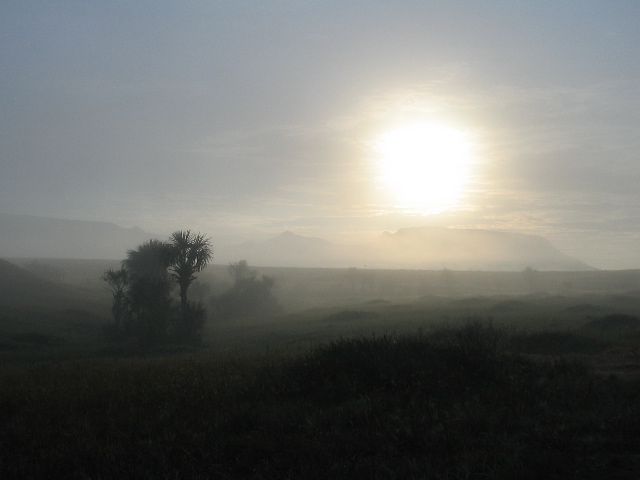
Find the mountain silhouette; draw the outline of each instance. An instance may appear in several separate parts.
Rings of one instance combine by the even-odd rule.
[[[124,228],[111,223],[87,221],[55,219],[55,218],[0,213],[0,258],[65,258],[88,259],[123,259],[127,251],[156,236],[145,232],[138,228]]]
[[[333,268],[361,267],[391,269],[440,269],[490,271],[521,271],[528,267],[542,271],[573,271],[596,270],[583,262],[560,252],[546,239],[540,236],[478,229],[452,229],[440,227],[403,228],[395,232],[385,232],[375,241],[367,244],[345,245],[335,244],[321,238],[301,236],[288,231],[262,242],[250,242],[234,246],[215,246],[214,263],[222,264],[243,260],[254,266]],[[145,232],[138,228],[123,228],[111,223],[67,220],[0,213],[0,258],[123,259],[128,251],[156,236]]]
[[[451,229],[439,227],[403,228],[394,233],[384,232],[377,241],[368,244],[352,245],[338,245],[316,237],[306,237],[287,232],[263,242],[251,242],[239,246],[217,249],[216,264],[246,259],[251,265],[264,266],[340,268],[367,266],[369,268],[400,269],[438,269],[492,271],[519,271],[529,267],[541,271],[573,271],[596,270],[585,263],[562,253],[545,238],[535,235],[475,229]]]
[[[438,227],[421,227],[399,230],[395,233],[385,232],[376,243],[375,247],[382,261],[408,268],[441,269],[446,268],[456,270],[519,271],[528,267],[543,271],[571,271],[594,270],[594,268],[579,260],[564,254],[557,249],[546,238],[536,235],[476,229],[450,229]]]

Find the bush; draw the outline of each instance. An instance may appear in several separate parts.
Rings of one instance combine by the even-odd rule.
[[[194,344],[199,344],[202,340],[202,336],[203,328],[207,320],[208,314],[206,307],[202,302],[188,302],[186,310],[175,322],[174,331],[172,337],[173,340],[182,341]]]
[[[587,354],[600,352],[608,346],[608,343],[589,337],[569,332],[545,331],[540,332],[525,332],[512,335],[509,339],[507,348],[511,351],[519,353],[528,354],[559,355],[573,353],[583,353]]]
[[[413,335],[342,339],[300,354],[279,355],[272,352],[248,357],[208,356],[56,362],[27,366],[6,366],[0,369],[0,478],[363,478],[476,478],[563,479],[638,478],[637,441],[640,383],[598,377],[578,365],[565,362],[535,363],[520,356],[494,355],[496,341],[505,338],[489,324],[472,322],[460,328],[443,329],[434,336]]]
[[[256,271],[249,269],[246,260],[230,265],[230,271],[234,278],[234,283],[231,289],[219,296],[212,299],[212,310],[217,318],[226,319],[251,315],[274,313],[280,311],[281,307],[272,292],[275,285],[275,278],[263,275],[258,279]]]

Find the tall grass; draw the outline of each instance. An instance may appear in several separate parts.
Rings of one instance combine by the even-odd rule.
[[[502,354],[505,333],[478,321],[456,329],[445,329],[429,334],[389,335],[343,339],[292,354],[274,352],[228,357],[197,355],[161,358],[78,361],[5,367],[0,372],[0,478],[442,478],[636,478],[640,462],[636,433],[640,430],[639,383],[598,377],[582,365],[561,361],[535,364],[519,354]]]

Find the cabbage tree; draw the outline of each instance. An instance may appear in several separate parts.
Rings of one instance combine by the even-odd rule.
[[[213,256],[213,251],[210,239],[199,233],[197,234],[193,233],[189,230],[184,231],[177,231],[172,234],[169,241],[171,249],[171,263],[169,267],[172,276],[179,285],[180,291],[181,312],[184,320],[186,317],[188,309],[187,291],[192,282],[197,278],[195,274],[203,270],[207,265]]]

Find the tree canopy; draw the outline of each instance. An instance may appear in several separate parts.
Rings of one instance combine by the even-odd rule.
[[[187,305],[187,289],[196,278],[196,274],[204,269],[213,256],[213,250],[209,239],[201,234],[195,234],[188,230],[185,231],[177,231],[172,234],[170,238],[171,262],[169,266],[169,271],[180,287],[180,294],[181,304],[183,308]]]
[[[169,337],[195,340],[200,333],[207,316],[206,310],[202,304],[190,304],[187,299],[187,290],[196,277],[196,273],[203,270],[212,257],[211,241],[201,234],[194,234],[188,230],[174,232],[168,241],[150,240],[140,245],[135,249],[129,250],[120,270],[107,270],[102,277],[108,284],[113,296],[113,312],[116,329],[125,330],[143,342],[156,342]],[[172,294],[173,279],[178,284],[180,293],[180,305],[179,316]]]

